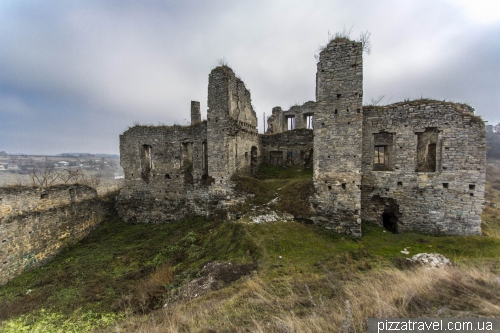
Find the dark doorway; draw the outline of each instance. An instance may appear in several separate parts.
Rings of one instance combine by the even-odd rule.
[[[271,151],[270,154],[270,163],[271,165],[282,166],[283,162],[283,152],[281,151]]]
[[[383,227],[387,230],[393,233],[398,233],[398,230],[397,225],[398,219],[396,215],[394,213],[384,212],[382,215]]]
[[[253,146],[251,148],[251,173],[254,174],[257,172],[258,164],[258,156],[257,147]]]

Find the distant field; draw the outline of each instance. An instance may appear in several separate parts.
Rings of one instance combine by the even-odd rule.
[[[115,174],[123,174],[123,170],[119,164],[119,159],[113,158],[79,157],[81,158],[63,156],[36,156],[25,155],[21,156],[14,156],[0,157],[0,165],[8,166],[6,165],[14,164],[18,166],[19,170],[0,170],[0,187],[11,186],[32,186],[33,184],[30,174],[32,173],[34,167],[42,171],[46,166],[54,167],[55,173],[68,169],[74,170],[78,169],[82,171],[85,177],[90,178],[98,178],[101,182],[101,190],[110,187],[115,187],[119,185],[121,180],[114,181]],[[69,165],[55,167],[54,165],[63,161],[68,162]]]

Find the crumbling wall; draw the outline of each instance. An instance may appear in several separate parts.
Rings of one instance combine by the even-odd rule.
[[[189,126],[136,126],[129,129],[120,136],[120,162],[125,174],[125,181],[117,201],[118,211],[123,219],[128,222],[155,223],[177,220],[191,214],[206,215],[208,208],[208,186],[211,180],[208,172],[207,149],[207,122],[202,122]],[[147,147],[148,153],[146,157],[144,152]],[[145,171],[149,170],[145,176]]]
[[[283,166],[297,166],[305,168],[312,168],[313,152],[313,131],[306,129],[296,129],[298,130],[288,131],[272,135],[268,134],[260,136],[262,150],[261,151],[261,162],[267,164]]]
[[[207,127],[208,153],[209,157],[208,162],[209,174],[214,178],[214,183],[210,188],[211,193],[214,197],[223,198],[229,196],[233,185],[230,179],[235,174],[249,174],[255,169],[258,162],[257,157],[259,153],[259,143],[257,129],[257,118],[252,106],[250,93],[240,79],[236,77],[233,71],[228,66],[221,66],[212,70],[209,76],[208,96]]]
[[[316,101],[313,121],[314,139],[314,149],[313,178],[316,194],[312,201],[318,215],[315,221],[339,232],[361,236],[361,220],[360,216],[361,202],[361,163],[363,118],[362,101],[363,88],[362,49],[361,43],[355,42],[340,42],[332,41],[320,52],[320,59],[317,65],[316,86]]]
[[[272,115],[268,117],[267,121],[267,125],[266,134],[275,134],[283,132],[285,127],[284,119],[283,115],[283,111],[281,107],[277,106],[272,109]]]
[[[291,129],[312,129],[315,106],[315,101],[309,101],[301,105],[295,105],[285,112],[279,107],[273,107],[272,114],[267,120],[267,127],[266,134],[275,134],[284,132]],[[290,124],[292,128],[288,128]]]
[[[0,286],[25,271],[42,265],[51,259],[70,242],[74,242],[83,238],[103,220],[106,213],[106,207],[98,197],[95,189],[82,185],[66,185],[49,188],[43,191],[31,188],[0,188]]]
[[[483,120],[473,114],[473,109],[466,105],[436,101],[425,100],[421,101],[404,102],[382,107],[364,107],[363,149],[362,166],[363,177],[362,184],[362,220],[384,225],[384,219],[395,218],[398,232],[414,230],[432,234],[444,234],[463,235],[480,234],[481,213],[484,200],[486,151],[485,132]],[[382,144],[374,142],[379,133],[391,133],[394,139],[391,147],[390,141],[384,142],[388,149],[393,152],[393,167],[383,171],[375,165],[376,146]]]

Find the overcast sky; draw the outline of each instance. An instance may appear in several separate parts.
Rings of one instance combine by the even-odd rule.
[[[238,1],[176,1],[156,0],[146,1],[104,0],[44,1],[0,0],[0,149],[10,153],[51,154],[66,152],[119,153],[119,134],[133,124],[187,124],[191,100],[201,101],[202,117],[206,119],[208,75],[219,59],[224,58],[251,91],[253,104],[259,120],[259,131],[262,132],[263,114],[270,115],[272,107],[279,106],[286,110],[292,105],[315,99],[316,55],[320,46],[326,44],[328,33],[351,28],[351,38],[356,39],[362,31],[371,31],[372,54],[364,56],[364,104],[383,95],[382,105],[422,97],[468,103],[490,124],[500,123],[500,0],[342,0],[294,1],[266,0]]]

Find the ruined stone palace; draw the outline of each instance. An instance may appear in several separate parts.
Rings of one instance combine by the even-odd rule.
[[[484,122],[474,114],[474,109],[467,105],[433,100],[406,101],[385,106],[363,106],[363,63],[361,42],[332,41],[320,53],[316,77],[316,100],[283,111],[280,107],[273,108],[266,134],[258,134],[256,114],[252,106],[250,92],[229,67],[221,66],[212,70],[209,76],[207,121],[201,121],[200,103],[191,101],[191,126],[133,126],[120,136],[121,165],[125,173],[125,183],[117,202],[119,212],[126,221],[141,223],[159,223],[179,219],[190,214],[207,216],[234,203],[238,197],[231,179],[233,175],[254,173],[262,163],[285,166],[290,165],[312,167],[315,193],[310,202],[315,214],[313,222],[343,233],[361,236],[361,222],[373,222],[393,232],[418,231],[431,234],[470,235],[481,233],[481,216],[485,187],[486,144]]]

